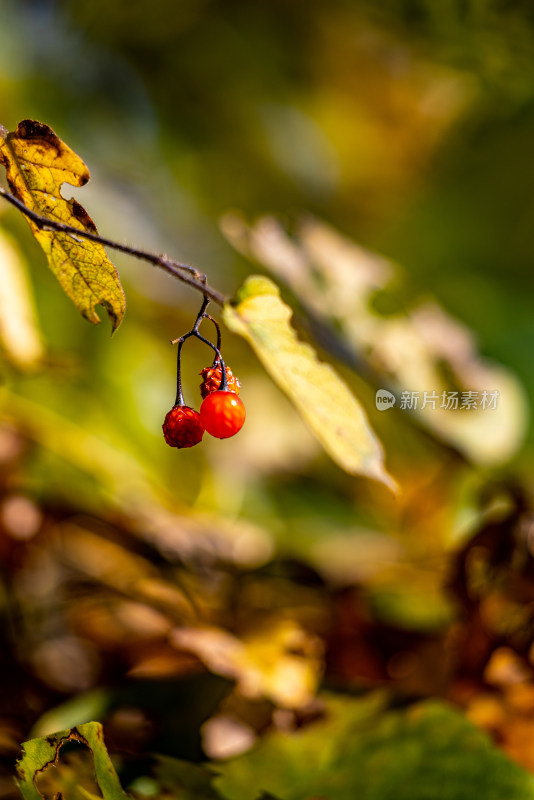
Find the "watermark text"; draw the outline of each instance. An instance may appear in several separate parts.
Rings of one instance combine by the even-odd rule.
[[[402,410],[423,410],[427,409],[434,410],[440,409],[460,411],[480,410],[487,411],[496,410],[500,394],[498,390],[466,391],[405,391],[400,392],[398,407]],[[375,402],[378,410],[387,410],[396,405],[397,397],[387,389],[379,389],[376,393]]]

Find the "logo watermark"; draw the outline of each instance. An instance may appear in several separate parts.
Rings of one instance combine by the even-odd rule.
[[[498,390],[466,391],[443,391],[439,392],[433,391],[405,391],[400,392],[399,406],[400,410],[420,410],[429,409],[434,410],[438,409],[467,411],[472,410],[496,410],[500,394]],[[379,389],[376,393],[375,399],[376,409],[383,411],[395,407],[397,398],[393,393],[385,389]]]
[[[376,393],[375,399],[375,403],[378,410],[386,410],[392,408],[396,402],[396,396],[389,391],[385,389],[379,389]]]

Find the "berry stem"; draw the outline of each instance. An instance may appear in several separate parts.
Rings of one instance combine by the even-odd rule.
[[[195,321],[192,332],[197,332],[203,319],[209,319],[215,326],[217,337],[217,341],[216,345],[217,351],[220,351],[221,345],[221,334],[220,327],[217,321],[209,314],[206,311],[210,301],[211,300],[205,294],[202,305]],[[219,355],[216,354],[213,364],[214,367],[219,362]]]
[[[221,356],[220,360],[221,368],[221,382],[219,387],[219,391],[228,391],[228,382],[226,368]]]
[[[181,373],[181,353],[182,347],[186,337],[180,337],[178,341],[177,358],[177,389],[175,402],[174,406],[185,406],[183,395]]]
[[[208,296],[204,295],[203,301],[200,309],[197,315],[195,322],[193,326],[192,331],[197,331],[202,319],[206,316],[206,310],[209,304],[210,300]]]
[[[206,314],[206,309],[211,299],[206,295],[204,295],[202,305],[191,330],[179,338],[172,340],[171,344],[178,344],[177,357],[177,389],[176,393],[175,406],[185,406],[185,402],[183,396],[181,373],[181,354],[183,345],[186,340],[191,337],[197,338],[215,351],[214,365],[220,363],[222,371],[221,389],[227,390],[228,386],[226,372],[226,368],[220,351],[221,339],[220,329],[218,324],[210,315]],[[217,332],[217,345],[215,345],[209,340],[200,334],[198,329],[203,319],[209,318],[215,325]]]
[[[204,313],[203,318],[211,321],[214,325],[216,330],[217,336],[217,342],[216,347],[220,352],[221,344],[221,334],[220,327],[218,323],[210,314]],[[217,356],[214,362],[212,366],[215,366],[217,362]]]
[[[210,341],[204,337],[196,330],[189,332],[188,336],[192,335],[199,339],[214,350],[216,355],[215,360],[216,362],[221,364],[223,371],[224,378],[226,379],[226,368],[219,348]]]

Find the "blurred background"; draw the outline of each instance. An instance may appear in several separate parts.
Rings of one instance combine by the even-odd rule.
[[[529,412],[534,394],[532,292],[534,185],[534,12],[528,2],[408,0],[308,2],[217,0],[0,0],[0,123],[10,131],[25,117],[46,122],[89,166],[92,181],[81,190],[62,189],[85,206],[102,235],[193,264],[208,274],[210,284],[231,297],[250,272],[273,276],[294,309],[298,332],[332,362],[362,401],[402,490],[398,500],[376,483],[346,474],[323,453],[288,400],[269,379],[245,342],[223,331],[223,354],[241,381],[248,422],[237,438],[179,452],[164,445],[160,426],[175,397],[175,351],[169,342],[190,328],[199,307],[197,294],[144,263],[110,252],[125,288],[128,313],[112,339],[107,320],[90,327],[62,292],[22,217],[6,204],[0,210],[0,552],[4,625],[0,661],[0,750],[7,777],[23,739],[100,718],[111,747],[131,754],[153,751],[195,760],[241,753],[266,731],[299,727],[321,714],[319,687],[342,692],[387,685],[406,696],[447,698],[495,737],[513,759],[532,770],[534,589],[532,490],[534,444]],[[395,391],[500,390],[499,411],[445,415],[376,411],[375,391],[382,387]],[[196,405],[200,370],[212,361],[206,348],[196,341],[184,349],[185,401]]]

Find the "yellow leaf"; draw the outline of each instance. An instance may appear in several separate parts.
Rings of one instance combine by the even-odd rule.
[[[273,379],[288,396],[314,434],[328,453],[343,469],[352,474],[361,474],[383,482],[394,491],[396,484],[384,468],[382,447],[370,427],[363,409],[345,384],[330,365],[320,362],[310,346],[299,341],[289,322],[293,311],[281,300],[277,286],[265,277],[251,276],[240,290],[235,306],[227,304],[224,309],[224,319],[230,329],[247,339]]]
[[[20,368],[25,369],[34,367],[42,358],[44,353],[25,261],[14,240],[0,229],[0,262],[2,266],[0,270],[0,340],[8,358]]]
[[[252,634],[241,639],[217,627],[191,628],[186,627],[176,628],[170,635],[170,640],[176,647],[195,654],[211,671],[237,681],[237,689],[244,697],[253,698],[267,697],[281,708],[298,708],[308,705],[316,693],[322,669],[322,645],[316,637],[306,632],[296,623],[288,619],[279,619],[264,624]]]
[[[6,168],[8,184],[13,195],[35,213],[95,234],[97,228],[83,207],[74,199],[68,200],[61,195],[62,184],[66,182],[79,188],[89,181],[89,172],[83,161],[44,124],[30,120],[23,120],[11,134],[0,126],[0,163]],[[65,233],[40,229],[30,221],[33,233],[46,254],[50,268],[66,293],[85,317],[94,324],[101,322],[94,308],[100,304],[107,310],[114,331],[121,322],[125,307],[125,299],[116,268],[108,258],[102,245],[83,239],[76,239]]]
[[[384,385],[402,401],[402,393],[415,397],[412,410],[419,422],[464,454],[470,461],[485,467],[492,467],[507,461],[515,454],[525,438],[529,415],[528,401],[524,387],[511,371],[482,357],[471,332],[451,316],[433,299],[420,300],[407,307],[400,303],[395,285],[402,281],[402,270],[398,265],[348,239],[327,224],[308,215],[299,220],[291,237],[275,217],[263,216],[249,226],[239,213],[228,213],[221,220],[221,229],[230,243],[247,258],[259,262],[284,282],[315,317],[338,331],[338,347],[348,347],[376,373],[383,375]],[[462,408],[463,392],[469,392],[475,405]],[[378,311],[376,299],[390,306],[387,313]]]

